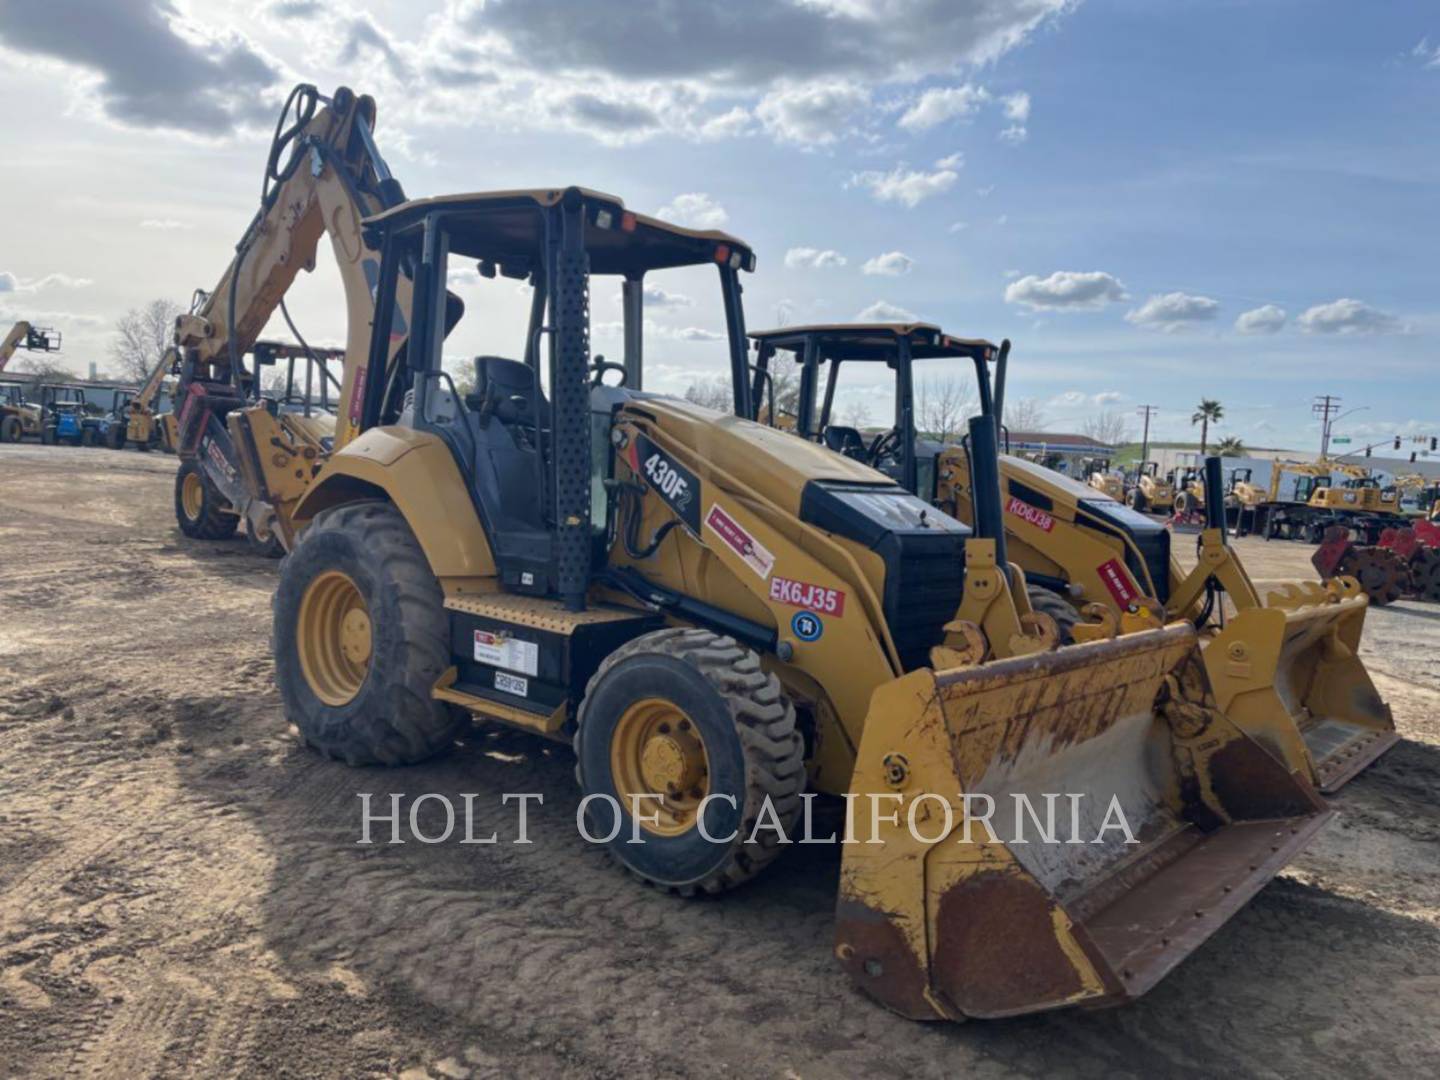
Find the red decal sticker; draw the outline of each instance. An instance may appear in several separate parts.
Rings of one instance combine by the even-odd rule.
[[[357,367],[355,380],[348,411],[349,419],[352,424],[359,424],[362,412],[367,375],[367,367],[362,365]]]
[[[1119,606],[1126,609],[1139,599],[1139,593],[1133,586],[1130,578],[1117,560],[1112,559],[1098,567],[1098,575]]]
[[[771,579],[769,593],[771,599],[784,604],[826,615],[842,616],[847,595],[842,591],[782,577],[776,576]]]
[[[774,563],[774,556],[717,504],[712,506],[706,518],[706,525],[752,569],[762,580],[768,578]]]
[[[1012,496],[1006,508],[1007,512],[1048,533],[1054,529],[1054,519],[1052,515]]]

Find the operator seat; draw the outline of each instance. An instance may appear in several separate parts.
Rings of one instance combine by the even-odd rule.
[[[474,359],[475,390],[464,398],[475,446],[474,481],[502,579],[523,591],[544,592],[551,540],[544,513],[545,486],[541,439],[548,430],[549,407],[532,369],[519,361],[499,356],[479,356]]]
[[[857,428],[831,424],[825,429],[823,439],[827,448],[862,462],[867,460],[867,448],[862,435]]]

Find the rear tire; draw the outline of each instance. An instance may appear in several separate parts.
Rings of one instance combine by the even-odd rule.
[[[1147,508],[1148,503],[1146,498],[1142,491],[1137,488],[1133,494],[1132,505],[1137,512],[1144,512]]]
[[[788,839],[801,810],[805,776],[802,738],[797,729],[794,708],[782,692],[778,679],[762,669],[758,655],[731,638],[695,628],[670,628],[642,635],[609,655],[588,684],[574,739],[578,781],[585,796],[595,795],[586,808],[591,836],[604,837],[617,830],[607,847],[619,863],[646,882],[685,896],[721,892],[747,881],[769,864],[784,846],[772,826],[776,821]],[[690,779],[665,794],[675,796],[678,817],[657,809],[660,826],[637,823],[631,815],[629,773],[646,786],[661,786],[646,771],[651,760],[676,762],[675,740],[663,722],[638,755],[639,770],[631,766],[626,733],[633,730],[637,709],[675,716],[693,748],[698,736],[702,765],[684,774],[685,764],[672,765]],[[711,840],[700,831],[700,808]],[[627,843],[636,828],[643,843]],[[679,808],[689,806],[688,820]]]
[[[126,442],[126,428],[122,425],[117,424],[108,430],[106,436],[106,443],[109,448],[113,450],[124,450]]]
[[[19,417],[6,416],[0,424],[0,442],[18,443],[21,439],[23,432],[23,425]]]
[[[441,588],[403,515],[387,502],[362,502],[337,507],[316,516],[283,566],[273,602],[272,652],[286,716],[295,723],[306,743],[324,755],[354,765],[381,764],[395,766],[419,762],[448,748],[469,722],[469,715],[431,697],[433,685],[450,666],[449,629]],[[368,646],[362,661],[354,641],[356,623],[363,623]]]
[[[1074,644],[1073,628],[1081,621],[1079,613],[1066,599],[1050,589],[1034,584],[1027,584],[1027,593],[1031,606],[1035,611],[1046,615],[1054,620],[1060,633],[1059,642],[1062,646]]]
[[[234,535],[239,523],[239,517],[230,508],[229,504],[205,477],[195,461],[182,461],[176,477],[174,500],[176,518],[182,533],[191,538],[211,540],[229,539]]]
[[[58,435],[54,427],[46,426],[41,430],[41,440],[42,444],[52,446],[58,444]]]

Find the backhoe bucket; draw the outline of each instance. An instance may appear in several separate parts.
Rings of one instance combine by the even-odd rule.
[[[1390,708],[1383,702],[1358,655],[1368,599],[1353,579],[1338,578],[1323,586],[1311,582],[1268,594],[1265,607],[1240,611],[1204,650],[1206,669],[1220,709],[1244,731],[1325,794],[1334,792],[1398,741]]]
[[[858,755],[838,906],[836,954],[860,987],[890,1008],[914,1019],[999,1017],[1077,1004],[1113,1005],[1144,993],[1215,931],[1301,850],[1331,815],[1310,786],[1225,718],[1209,691],[1195,631],[1185,623],[969,668],[916,671],[875,693]]]

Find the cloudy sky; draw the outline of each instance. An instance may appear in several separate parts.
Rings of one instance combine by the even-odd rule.
[[[128,307],[214,285],[255,208],[270,126],[290,84],[349,85],[379,101],[379,144],[410,195],[577,183],[617,193],[634,209],[734,231],[760,253],[746,296],[749,325],[919,315],[961,335],[1014,339],[1012,394],[1040,399],[1052,430],[1073,429],[1096,411],[1158,404],[1158,434],[1186,437],[1193,404],[1203,395],[1225,403],[1227,432],[1254,444],[1314,448],[1311,397],[1328,391],[1358,410],[1336,429],[1359,440],[1440,432],[1436,195],[1440,174],[1440,9],[1413,2],[1318,0],[626,0],[402,0],[230,2],[188,0],[0,0],[0,91],[6,130],[0,222],[0,321],[24,317],[61,326],[71,367],[105,362],[111,325]],[[687,271],[653,281],[648,369],[654,387],[676,390],[723,367],[713,275]],[[470,274],[455,278],[471,309],[446,351],[519,353],[521,296]],[[311,340],[340,342],[344,329],[338,282],[323,265],[295,289],[291,312]],[[619,306],[597,299],[597,349],[606,347]],[[854,383],[848,398],[885,413],[886,392]]]

